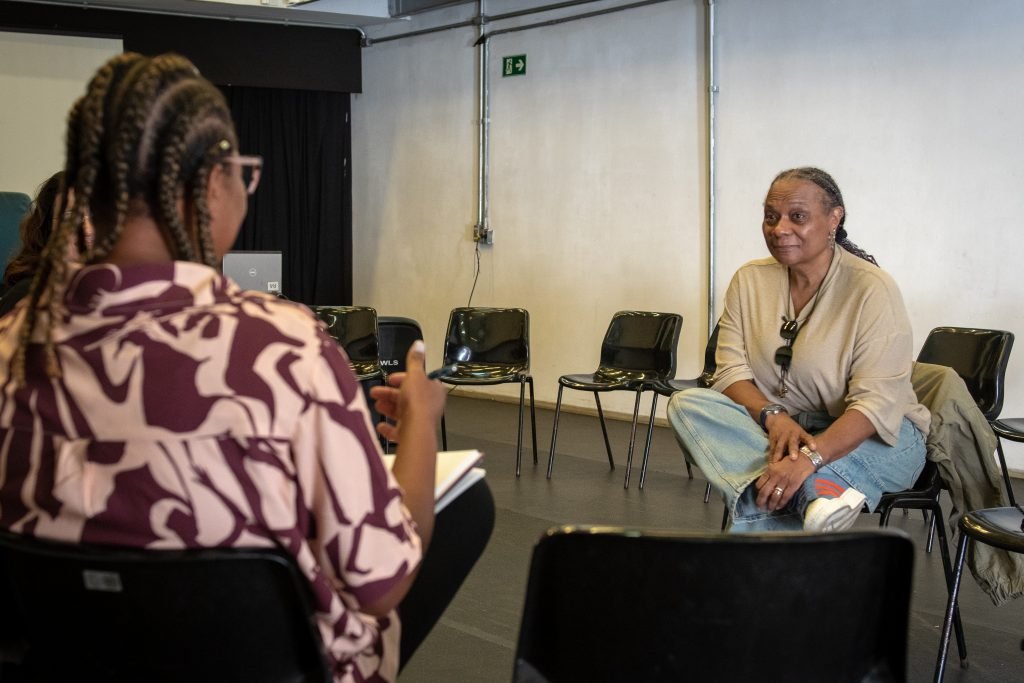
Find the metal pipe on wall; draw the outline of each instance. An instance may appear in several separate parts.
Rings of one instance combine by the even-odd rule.
[[[477,223],[474,229],[474,239],[478,245],[482,242],[491,244],[491,236],[488,219],[489,139],[489,41],[482,40],[477,42],[479,50],[479,120],[478,143],[478,200]],[[486,23],[485,0],[479,0],[479,35],[483,39]]]
[[[481,36],[477,42],[484,41],[494,36],[542,27],[546,27],[583,19],[596,17],[627,10],[670,1],[671,0],[639,0],[641,1],[628,4],[551,20],[499,30]]]
[[[708,287],[708,334],[709,338],[717,321],[715,314],[715,278],[716,274],[715,251],[716,225],[716,152],[715,147],[716,135],[716,101],[718,90],[715,56],[715,0],[707,0],[706,25],[706,53],[705,57],[707,73],[707,112],[708,120],[707,153],[708,191],[707,195],[708,217],[707,239]]]

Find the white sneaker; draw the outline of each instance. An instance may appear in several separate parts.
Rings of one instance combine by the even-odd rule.
[[[809,504],[805,512],[803,529],[806,531],[822,532],[841,531],[850,528],[859,516],[861,509],[866,498],[864,494],[851,487],[845,490],[842,495],[837,498],[817,498]]]

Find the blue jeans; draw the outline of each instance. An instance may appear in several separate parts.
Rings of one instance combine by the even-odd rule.
[[[674,394],[667,409],[668,417],[678,441],[686,454],[698,465],[712,487],[722,494],[732,518],[731,532],[794,531],[803,528],[802,515],[796,505],[797,495],[783,510],[771,512],[758,508],[755,503],[757,491],[753,484],[767,468],[767,436],[744,408],[719,392],[708,389],[691,389]],[[897,444],[891,447],[876,437],[870,438],[844,457],[823,467],[819,473],[844,482],[864,494],[870,509],[874,510],[884,492],[902,491],[913,485],[924,467],[926,451],[924,435],[904,417]],[[820,433],[834,421],[826,412],[800,414],[793,417],[811,434]]]

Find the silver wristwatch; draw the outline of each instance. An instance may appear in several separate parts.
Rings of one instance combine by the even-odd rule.
[[[800,452],[809,458],[817,473],[824,464],[825,464],[823,458],[819,452],[812,450],[805,445],[800,447]]]
[[[762,429],[767,432],[766,421],[769,415],[784,413],[788,414],[784,406],[776,403],[769,403],[761,409],[759,417],[759,422]]]

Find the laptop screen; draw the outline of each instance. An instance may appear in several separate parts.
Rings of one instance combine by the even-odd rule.
[[[282,256],[280,251],[232,251],[225,254],[222,263],[222,273],[235,282],[243,289],[267,292],[274,294],[282,294]]]

